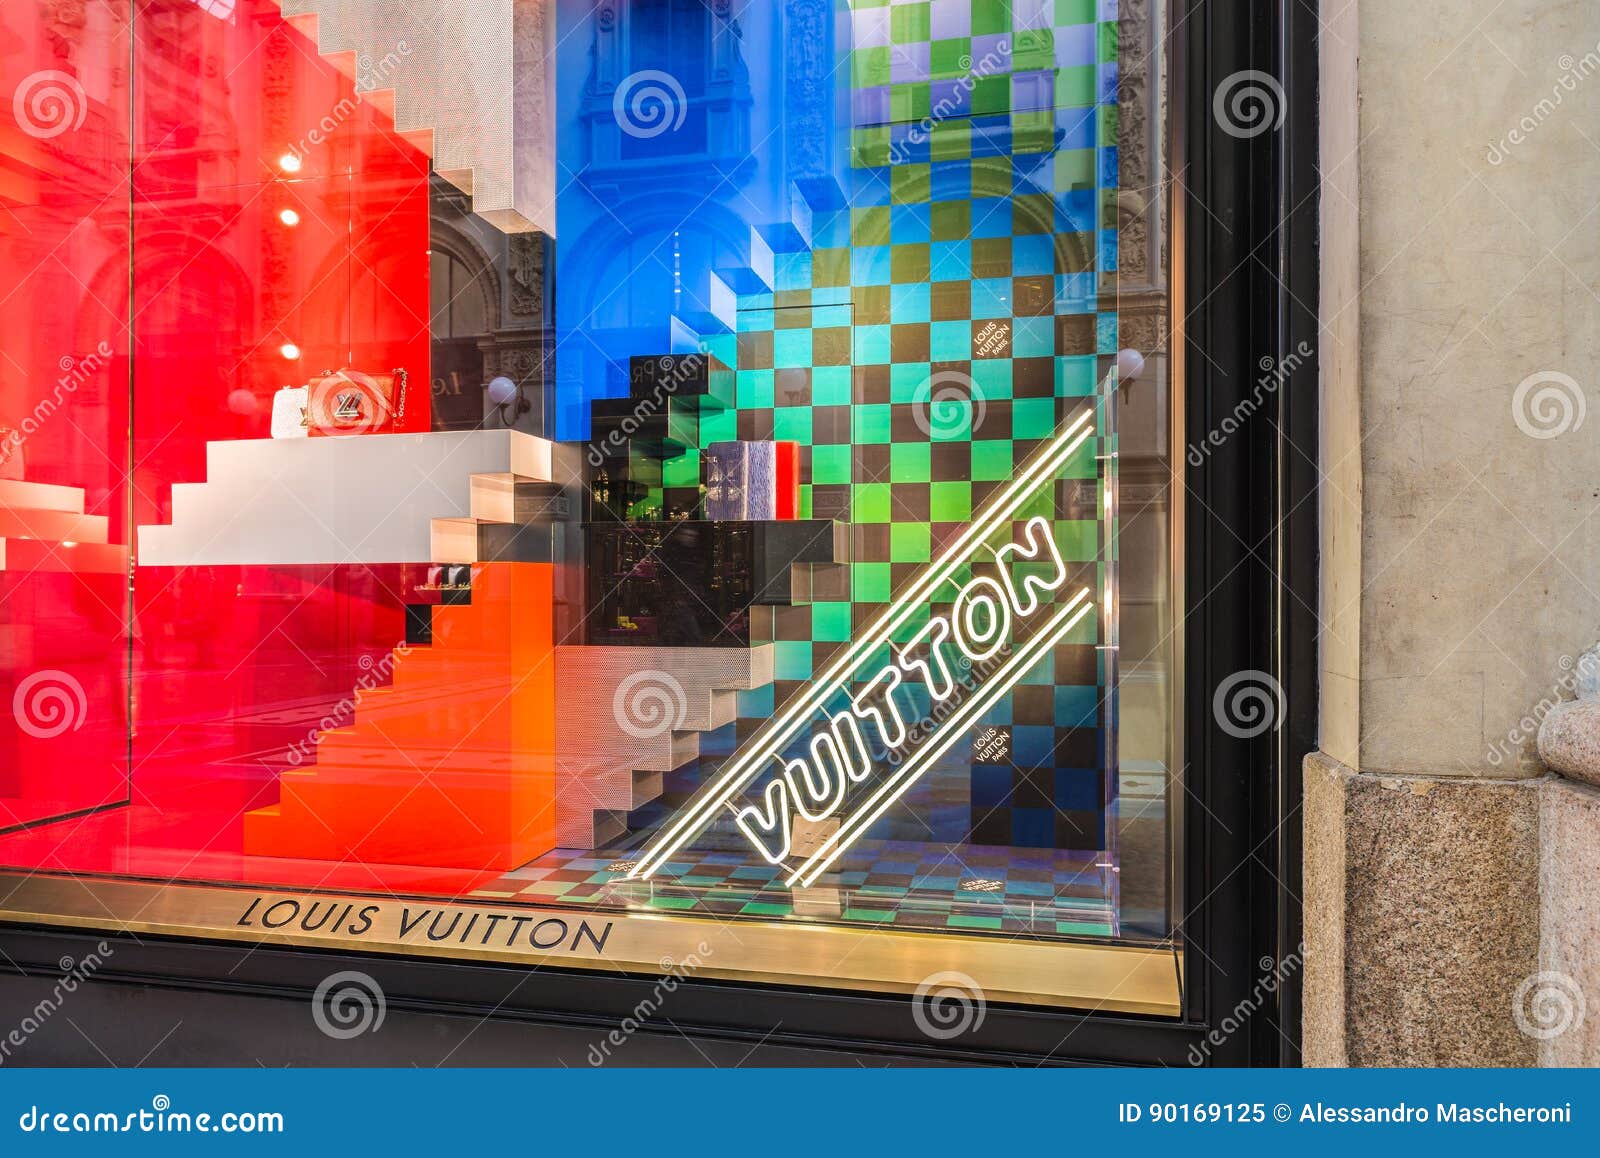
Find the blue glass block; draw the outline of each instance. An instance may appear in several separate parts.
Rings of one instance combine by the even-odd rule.
[[[972,118],[971,154],[975,158],[993,158],[1008,157],[1013,151],[1011,126],[1009,116]]]
[[[782,291],[791,291],[811,288],[813,274],[812,253],[808,250],[794,253],[784,253],[775,255],[775,289]]]
[[[1053,797],[1055,805],[1065,811],[1076,810],[1095,810],[1101,807],[1101,779],[1096,769],[1057,768],[1054,774]]]
[[[1054,813],[1052,809],[1029,808],[1013,808],[1011,812],[1012,830],[1012,840],[1016,844],[1028,847],[1047,848],[1055,846],[1055,832]]]
[[[896,363],[890,367],[890,403],[909,404],[917,401],[919,392],[924,395],[924,401],[929,393],[929,385],[932,371],[930,362],[919,362],[915,363]]]
[[[978,359],[972,363],[971,376],[975,388],[985,401],[1001,401],[1011,398],[1013,394],[1012,367],[1011,359]]]
[[[853,321],[852,311],[848,305],[835,305],[817,302],[814,294],[812,325],[813,329],[848,327]],[[847,295],[844,300],[849,301]]]
[[[1042,767],[1052,763],[1055,741],[1055,731],[1053,727],[1026,725],[1017,725],[1012,728],[1012,761],[1018,767]]]
[[[976,238],[1012,237],[1012,201],[1008,198],[991,198],[974,199],[971,204],[971,237]]]
[[[891,282],[892,256],[889,246],[861,246],[854,249],[851,254],[851,266],[852,284],[857,285],[887,285]]]
[[[1073,190],[1059,192],[1055,195],[1058,229],[1062,232],[1089,232],[1097,227],[1097,193],[1093,190]]]
[[[898,284],[891,287],[890,296],[890,315],[892,323],[917,323],[930,321],[931,287],[926,283],[915,284]]]
[[[850,213],[846,210],[815,215],[813,221],[812,244],[814,249],[847,247],[850,243]]]
[[[905,205],[895,205],[891,207],[890,220],[890,242],[896,244],[927,243],[931,238],[931,205],[924,203]]]
[[[774,317],[774,311],[770,308],[761,309],[753,308],[742,308],[737,315],[737,330],[741,333],[759,332],[773,329],[775,324]]]
[[[1057,357],[1055,368],[1055,392],[1057,397],[1090,397],[1097,393],[1096,358],[1092,355]]]
[[[965,79],[959,80],[934,80],[930,86],[930,116],[937,122],[971,116],[972,87]]]
[[[890,327],[886,325],[857,326],[855,333],[855,358],[858,363],[864,365],[885,365],[890,363],[891,345]]]
[[[975,765],[971,773],[971,803],[974,807],[991,808],[1001,805],[1009,799],[1012,789],[1012,768],[1005,766]]]
[[[1054,354],[1054,319],[1050,317],[1018,317],[1013,321],[1012,340],[1013,358],[1049,357]]]
[[[927,40],[912,43],[894,45],[890,51],[890,78],[893,83],[913,83],[928,81],[931,72],[930,61],[931,44]]]
[[[1103,188],[1116,188],[1119,182],[1119,153],[1118,148],[1113,146],[1098,150],[1098,185]]]
[[[1102,354],[1115,354],[1119,351],[1118,336],[1118,315],[1111,313],[1100,315],[1097,321],[1097,353]]]
[[[1054,690],[1054,717],[1057,727],[1093,727],[1098,725],[1100,689],[1093,686],[1068,686],[1058,685]]]
[[[930,0],[930,19],[931,35],[933,39],[944,39],[965,38],[970,34],[972,0]]]
[[[1054,238],[1044,234],[1030,234],[1014,238],[1012,248],[1013,276],[1052,276],[1055,268]]]
[[[1118,18],[1118,5],[1117,0],[1099,0],[1098,11],[1098,21],[1104,23],[1115,23]]]
[[[981,279],[973,281],[971,291],[971,314],[976,319],[988,319],[1010,317],[1012,313],[1011,293],[1012,283],[1009,278],[999,279]]]
[[[1099,232],[1099,267],[1104,272],[1115,272],[1118,267],[1118,235],[1115,229],[1104,229]]]
[[[1117,62],[1107,62],[1099,65],[1098,78],[1098,99],[1101,104],[1108,105],[1114,105],[1118,103],[1118,77],[1119,71]]]
[[[968,240],[932,242],[930,246],[930,280],[935,281],[962,281],[971,277],[971,245]]]
[[[1056,111],[1056,125],[1059,138],[1058,150],[1070,150],[1092,148],[1099,144],[1097,114],[1096,109],[1066,108]]]
[[[1097,27],[1092,24],[1077,24],[1058,28],[1055,32],[1055,59],[1058,67],[1075,67],[1095,64],[1098,56]]]
[[[930,323],[930,360],[935,361],[960,361],[970,359],[972,351],[972,324],[966,321],[946,321]]]
[[[1060,314],[1078,314],[1095,312],[1098,306],[1097,279],[1093,273],[1059,274],[1056,280],[1056,300],[1055,313]]]
[[[812,676],[812,665],[811,644],[807,641],[780,641],[774,643],[774,678],[781,680],[806,680]]]
[[[967,200],[972,196],[972,168],[970,160],[934,161],[930,166],[930,193],[932,201],[944,201]]]
[[[812,330],[805,328],[777,329],[774,334],[774,367],[779,369],[808,368],[813,360]]]
[[[775,687],[770,683],[761,688],[750,690],[741,690],[736,693],[737,714],[742,717],[764,717],[769,715],[775,710]]]

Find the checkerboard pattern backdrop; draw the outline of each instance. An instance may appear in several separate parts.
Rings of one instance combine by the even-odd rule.
[[[1098,433],[1026,516],[1050,516],[1069,562],[1081,569],[1062,597],[1086,583],[1101,601],[1112,573],[1115,532],[1102,503],[1114,441],[1098,388],[1114,364],[1116,349],[1117,30],[1115,0],[852,0],[850,181],[840,204],[814,214],[810,249],[778,254],[774,293],[740,297],[737,332],[709,338],[705,348],[736,371],[736,407],[702,416],[698,446],[729,439],[791,439],[802,446],[802,517],[835,517],[853,524],[852,564],[817,571],[811,604],[775,609],[776,684],[742,697],[738,737],[753,732],[965,525],[972,514],[1062,423],[1097,407]],[[1112,839],[1104,816],[1113,786],[1114,682],[1101,617],[1092,615],[986,720],[1006,737],[980,760],[962,746],[872,831],[878,839],[1103,853]],[[702,472],[698,449],[664,464],[665,506],[692,506]],[[698,773],[672,778],[665,803],[680,806],[700,780]]]

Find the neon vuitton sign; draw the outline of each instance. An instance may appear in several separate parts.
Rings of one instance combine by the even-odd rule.
[[[1027,520],[1020,540],[991,550],[987,545],[1054,479],[1093,434],[1092,411],[1087,410],[1062,430],[982,508],[969,526],[825,670],[768,721],[646,849],[628,876],[647,880],[727,807],[734,807],[736,825],[764,859],[776,865],[789,862],[795,822],[839,819],[838,827],[788,874],[789,885],[810,885],[1095,608],[1087,586],[1063,599],[1070,575],[1047,517]],[[959,690],[951,658],[966,671],[986,673],[936,729],[913,740],[895,692],[908,681],[922,684],[935,704],[948,706]],[[945,583],[992,557],[995,574],[974,574],[963,582],[947,612],[932,616],[901,646],[890,643]],[[739,794],[770,772],[771,777],[757,803],[733,806]],[[808,732],[820,709],[823,721],[800,756],[782,755]],[[902,757],[897,766],[874,759],[869,744]],[[848,686],[858,689],[845,707],[828,711]],[[1026,639],[1002,658],[1013,638],[1025,633]],[[890,662],[870,662],[888,645]]]

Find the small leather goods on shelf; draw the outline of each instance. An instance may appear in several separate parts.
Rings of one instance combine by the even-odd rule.
[[[307,388],[306,427],[311,437],[336,437],[393,432],[404,417],[408,382],[406,371],[402,368],[385,374],[371,375],[352,369],[326,372],[312,379]]]

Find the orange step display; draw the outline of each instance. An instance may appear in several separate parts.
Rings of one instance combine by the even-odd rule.
[[[316,765],[281,773],[279,803],[244,815],[244,847],[247,854],[472,869],[515,869],[555,847],[555,671],[552,629],[554,567],[535,563],[490,563],[473,566],[470,604],[433,607],[431,645],[399,648],[390,656],[392,685],[360,692],[350,726],[318,736]]]

